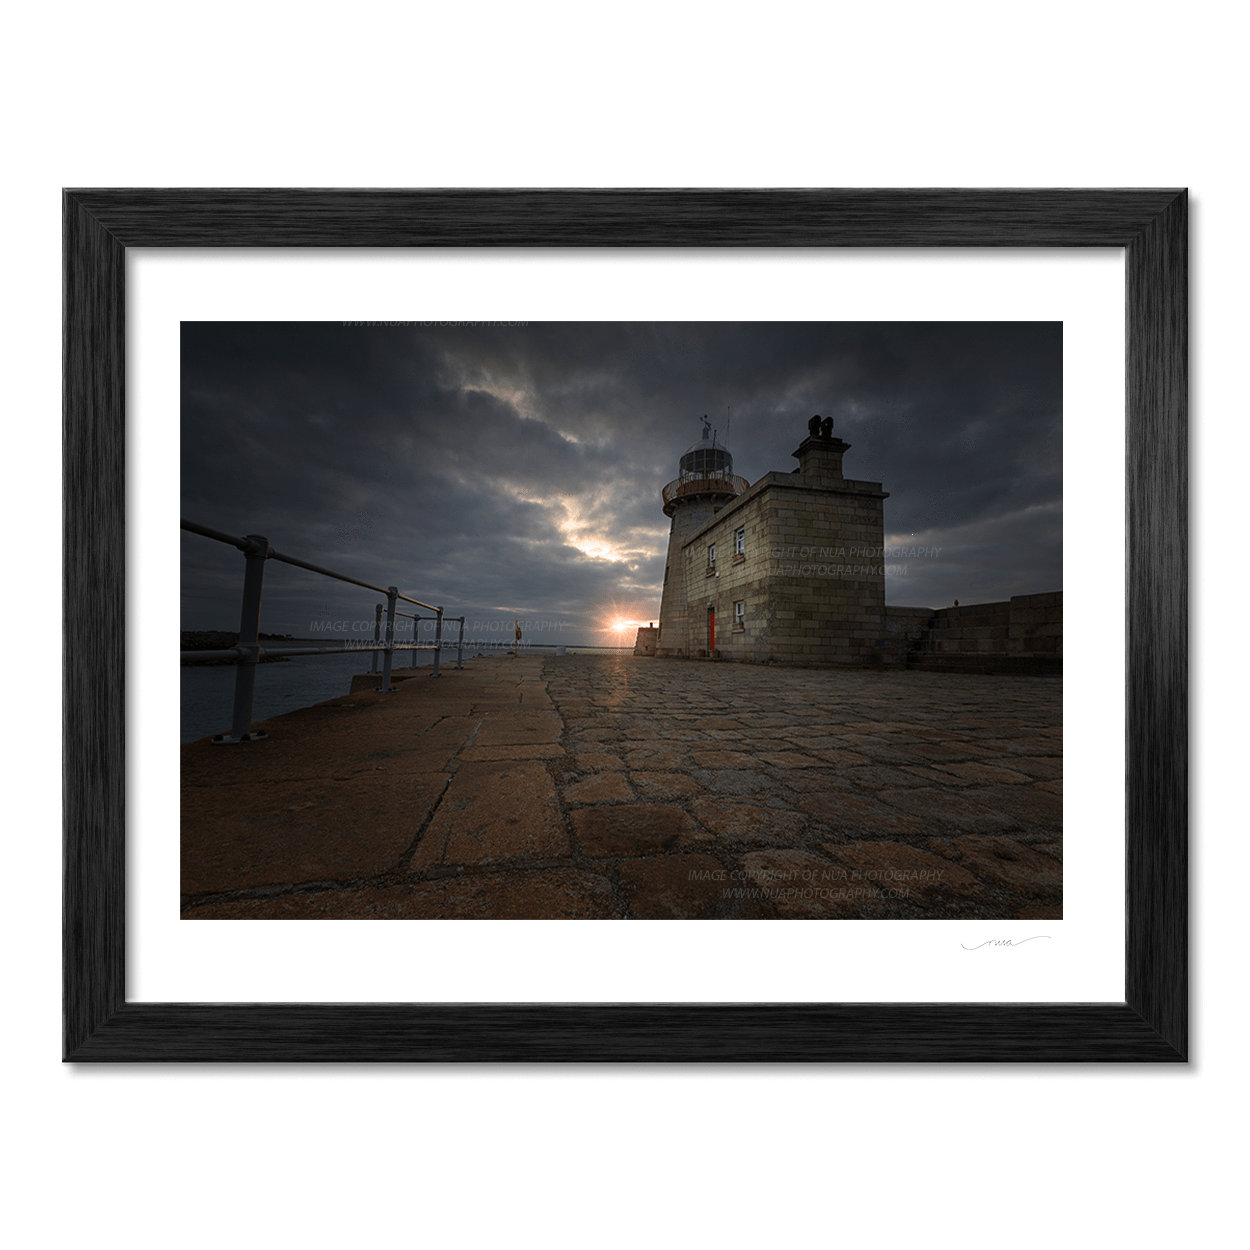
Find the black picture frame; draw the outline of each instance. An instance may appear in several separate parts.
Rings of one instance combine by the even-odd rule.
[[[90,189],[63,193],[64,637],[64,675],[63,1058],[75,1062],[192,1061],[866,1061],[1186,1061],[1187,1047],[1187,193],[1169,189],[871,190],[504,190]],[[125,259],[129,247],[432,247],[479,247],[1124,248],[1126,253],[1126,960],[1124,1001],[1092,1004],[279,1004],[127,1003],[125,996]]]

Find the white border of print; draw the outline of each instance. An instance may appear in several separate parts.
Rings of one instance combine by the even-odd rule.
[[[850,250],[582,251],[152,251],[132,249],[127,254],[128,332],[128,851],[128,997],[131,1001],[536,1002],[1037,1002],[1122,1000],[1124,968],[1123,251]],[[179,323],[183,320],[543,320],[675,320],[1060,320],[1064,322],[1065,601],[1069,609],[1065,663],[1065,918],[1062,922],[634,923],[550,922],[179,921],[176,642],[168,606],[179,555]],[[1049,940],[965,950],[988,940],[1038,935]]]

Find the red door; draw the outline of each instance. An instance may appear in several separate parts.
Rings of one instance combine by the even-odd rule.
[[[713,608],[708,608],[708,642],[709,654],[714,654],[715,648],[715,614]]]

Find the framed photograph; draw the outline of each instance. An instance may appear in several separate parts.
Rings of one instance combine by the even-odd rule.
[[[103,190],[64,193],[65,631],[65,678],[64,1057],[71,1061],[1185,1061],[1186,1043],[1186,355],[1186,195],[1176,190],[455,191]],[[955,249],[1003,268],[1019,249],[1125,249],[1124,995],[1113,1001],[984,1001],[801,1001],[766,976],[749,982],[760,1001],[658,1001],[606,979],[608,1001],[565,1001],[545,983],[517,979],[519,1000],[397,1001],[226,1001],[216,988],[194,1003],[127,999],[127,636],[127,465],[147,444],[127,448],[127,249],[259,249],[437,249],[446,262],[528,249],[639,249],[630,256],[782,255],[812,268],[831,251],[881,263],[905,250]],[[585,914],[678,915],[720,870],[697,842],[735,811],[822,810],[816,773],[805,789],[801,768],[841,765],[890,790],[889,811],[846,790],[842,801],[878,830],[863,843],[840,831],[815,851],[758,849],[733,862],[759,877],[814,866],[875,880],[884,869],[924,875],[953,861],[964,892],[924,891],[891,907],[793,904],[793,890],[753,889],[698,914],[730,919],[865,916],[945,920],[952,916],[1059,919],[1058,810],[1059,687],[1030,712],[1023,771],[932,753],[933,763],[1014,811],[1026,850],[975,831],[954,840],[919,837],[917,822],[942,791],[917,787],[927,765],[864,733],[832,739],[813,722],[792,727],[766,763],[793,778],[793,791],[758,809],[707,792],[746,776],[731,746],[738,724],[688,724],[689,749],[622,766],[596,747],[613,736],[567,668],[554,687],[571,752],[551,746],[555,712],[535,707],[520,725],[455,746],[461,760],[438,779],[462,807],[501,767],[558,789],[583,857],[609,856],[618,901]],[[776,664],[841,662],[864,668],[895,665],[908,647],[974,654],[1010,631],[1015,652],[984,672],[1052,672],[1062,633],[1058,584],[977,608],[890,608],[882,599],[886,565],[836,565],[837,552],[776,546],[808,508],[837,510],[859,550],[886,559],[882,483],[859,481],[831,419],[804,415],[795,471],[739,480],[714,417],[661,492],[669,547],[658,629],[625,606],[616,613],[652,674],[694,667],[658,658],[747,661],[739,670],[764,692]],[[332,361],[354,331],[372,352],[389,328],[343,322],[330,333],[269,323],[183,325],[182,368],[214,387],[225,362],[295,353]],[[1027,326],[1028,313],[962,347],[955,320],[937,343],[901,324],[857,331],[869,355],[980,352],[1036,391],[1058,379],[1057,324]],[[410,916],[552,917],[559,912],[499,910],[521,874],[474,877],[475,846],[453,856],[450,837],[416,846],[422,870],[394,889]],[[275,907],[269,878],[223,856],[207,822],[213,858],[184,873],[183,915],[225,920],[361,916],[339,891],[334,911],[309,910],[306,888]],[[309,599],[282,627],[299,635],[196,638],[193,647],[211,662],[305,650],[323,639],[301,633],[331,619]],[[808,640],[777,622],[810,599],[842,617],[855,654],[813,655]],[[983,883],[996,855],[1032,872],[1026,905],[985,910],[969,867]],[[532,359],[594,356],[575,328],[523,328],[512,342]],[[475,912],[449,910],[443,885],[468,865]],[[704,353],[729,350],[727,331],[710,322],[681,331]],[[660,812],[690,827],[677,851],[644,821]],[[361,741],[361,768],[403,767],[395,752]],[[223,739],[247,739],[257,715],[237,701]],[[449,657],[441,610],[417,599],[398,606],[429,620]],[[255,748],[202,741],[199,768]],[[481,336],[455,359],[480,376],[490,354]],[[767,328],[745,325],[736,350],[761,354]],[[1021,353],[1048,359],[1050,383],[1019,372]],[[591,526],[573,547],[589,560],[608,558]],[[588,320],[586,333],[615,344],[629,329]],[[250,542],[191,522],[196,541]],[[1085,603],[1076,647],[1098,637]],[[203,498],[215,498],[226,478],[205,472]],[[214,431],[231,446],[246,437],[246,424]],[[912,836],[884,841],[885,815]],[[1023,936],[1018,928],[985,937],[1006,947]],[[772,322],[792,347],[807,333]],[[436,340],[443,359],[452,359],[455,335]],[[671,791],[702,823],[663,802]],[[131,820],[144,803],[143,789],[129,795]],[[542,856],[512,868],[550,871]],[[403,635],[378,613],[373,629]]]

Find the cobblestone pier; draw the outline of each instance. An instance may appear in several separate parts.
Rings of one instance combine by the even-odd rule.
[[[373,694],[376,678],[357,678],[354,693],[264,723],[270,740],[230,748],[195,742],[182,748],[182,916],[187,919],[624,919],[842,919],[1059,918],[1062,913],[1062,684],[1060,678],[792,669],[621,655],[466,659],[464,670],[413,670],[394,695]]]

